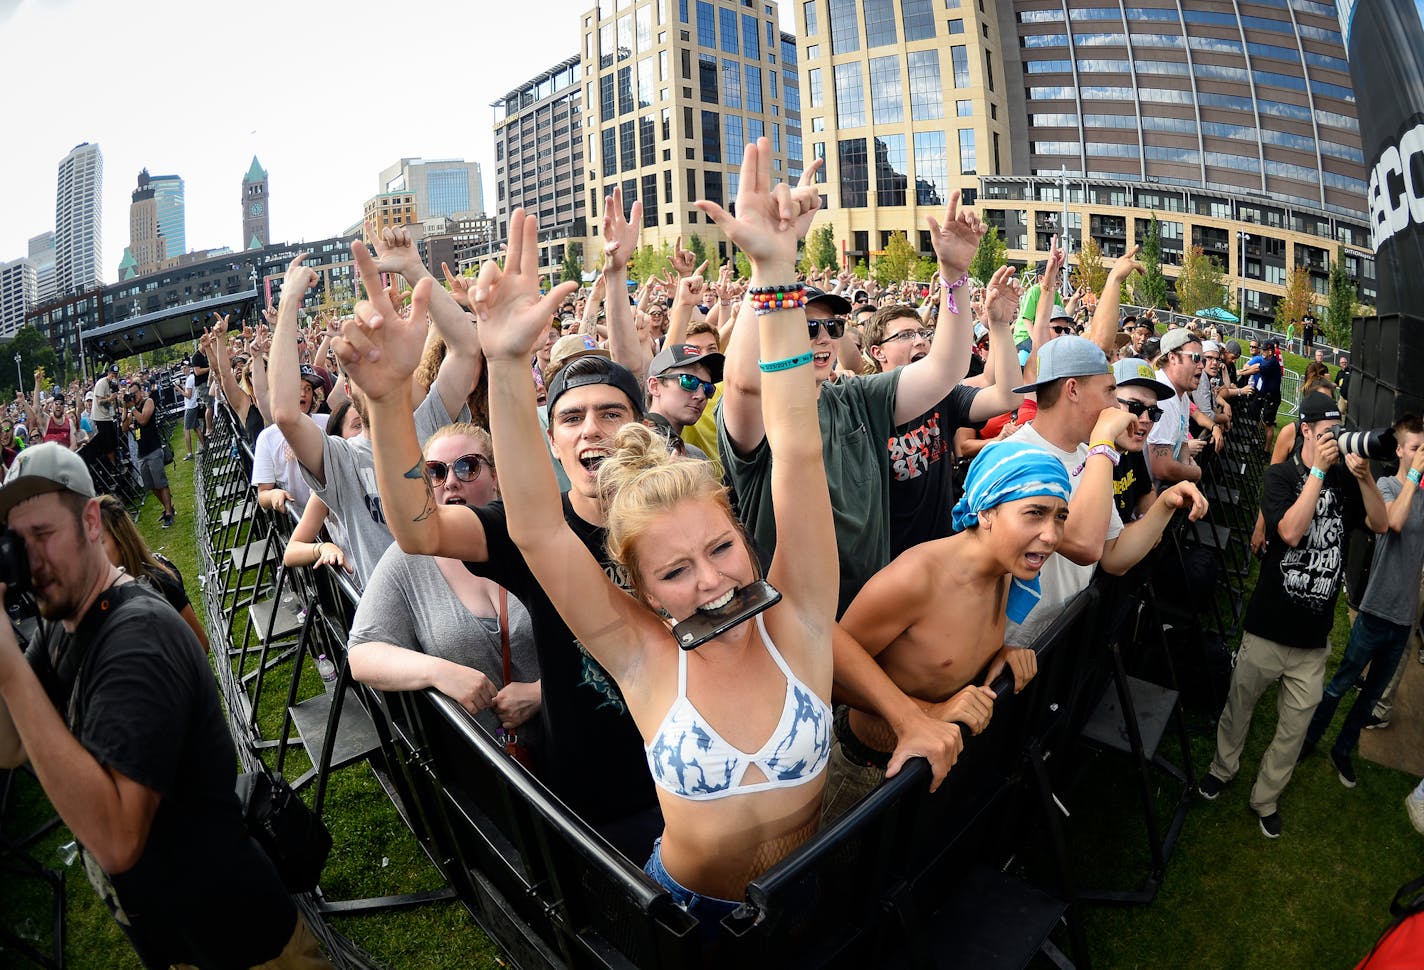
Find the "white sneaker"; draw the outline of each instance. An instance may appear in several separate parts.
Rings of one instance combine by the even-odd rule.
[[[1414,828],[1424,835],[1424,799],[1416,788],[1406,795],[1404,801],[1407,813]]]

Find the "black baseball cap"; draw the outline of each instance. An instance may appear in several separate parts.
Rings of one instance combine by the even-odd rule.
[[[611,385],[624,392],[630,400],[636,416],[640,421],[644,412],[644,393],[639,382],[627,368],[606,358],[594,356],[586,356],[574,359],[559,369],[547,386],[546,400],[547,412],[552,418],[558,398],[571,389],[583,386],[599,384]]]
[[[697,345],[677,344],[667,346],[652,359],[648,376],[661,377],[671,368],[697,364],[701,364],[707,367],[713,383],[721,383],[725,357],[721,353],[713,352],[703,354]]]
[[[1337,402],[1329,395],[1319,391],[1314,391],[1302,398],[1299,405],[1299,417],[1302,422],[1311,423],[1328,420],[1338,420],[1342,417]]]
[[[853,305],[848,300],[837,294],[828,292],[816,287],[807,285],[805,289],[805,300],[808,307],[814,303],[822,304],[834,314],[839,315],[845,315],[850,314]]]

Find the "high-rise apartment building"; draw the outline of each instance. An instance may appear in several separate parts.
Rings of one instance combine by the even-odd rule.
[[[567,240],[583,241],[588,232],[585,201],[585,160],[580,57],[575,54],[520,85],[492,104],[495,111],[496,238],[507,238],[509,214],[519,206],[538,217],[540,265],[545,272],[562,265]]]
[[[97,286],[101,282],[102,212],[101,200],[103,165],[102,155],[97,144],[83,143],[74,148],[60,163],[58,169],[54,242],[55,246],[55,289],[58,294],[78,292]]]
[[[484,212],[481,169],[479,163],[453,159],[429,160],[404,158],[380,173],[380,194],[408,194],[414,197],[418,219],[478,215]]]
[[[47,231],[28,239],[28,258],[35,268],[37,283],[36,302],[46,302],[55,295],[55,243],[53,231]]]
[[[136,188],[132,194],[129,219],[130,243],[125,252],[125,262],[132,259],[133,267],[121,266],[120,277],[130,269],[134,275],[145,275],[157,271],[164,257],[165,248],[159,227],[157,204],[148,171],[144,168],[138,176]]]
[[[1135,0],[1130,6],[1094,0],[812,0],[798,6],[810,152],[826,157],[829,219],[847,264],[873,256],[895,230],[928,253],[924,216],[942,208],[950,188],[962,188],[1006,240],[1012,262],[1042,261],[1052,235],[1063,234],[1075,251],[1090,236],[1110,258],[1144,236],[1153,210],[1159,214],[1168,273],[1186,246],[1198,245],[1220,262],[1249,316],[1268,318],[1292,266],[1306,267],[1315,292],[1323,293],[1330,263],[1340,245],[1366,299],[1374,292],[1356,108],[1333,4],[1316,1]]]
[[[153,190],[156,204],[158,228],[164,244],[163,259],[173,259],[187,254],[186,237],[185,186],[183,179],[176,175],[150,175],[150,185]]]
[[[407,192],[390,192],[376,195],[366,201],[363,208],[364,224],[372,225],[377,236],[384,229],[395,226],[413,226],[417,238],[423,234],[422,227],[418,226],[417,210],[414,196]],[[363,237],[368,243],[372,240],[363,233]]]
[[[37,286],[35,268],[27,257],[0,264],[0,338],[12,337],[18,329],[24,325],[27,310],[37,302]]]
[[[268,207],[268,174],[254,155],[242,183],[242,241],[244,249],[257,249],[267,246],[270,241],[270,213]]]
[[[777,4],[744,0],[604,0],[583,16],[581,67],[583,86],[587,216],[591,237],[595,235],[605,196],[621,186],[626,207],[636,200],[643,202],[642,244],[656,246],[695,233],[724,258],[730,255],[722,235],[691,203],[704,198],[726,205],[734,203],[746,140],[766,135],[772,143],[774,176],[793,181],[800,176],[802,160],[801,90],[795,37],[779,31]]]

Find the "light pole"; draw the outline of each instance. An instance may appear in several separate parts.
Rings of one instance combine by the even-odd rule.
[[[1245,325],[1246,321],[1245,287],[1246,277],[1246,247],[1251,235],[1245,232],[1238,232],[1240,243],[1238,274],[1239,278],[1238,325]]]
[[[18,351],[13,357],[17,370],[17,376],[18,388],[22,393],[24,392],[23,383],[23,378],[21,368],[21,355]]]

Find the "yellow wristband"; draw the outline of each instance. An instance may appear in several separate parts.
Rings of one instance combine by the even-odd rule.
[[[1103,446],[1116,449],[1116,446],[1114,442],[1105,440],[1101,440],[1090,443],[1090,449],[1094,447]]]

